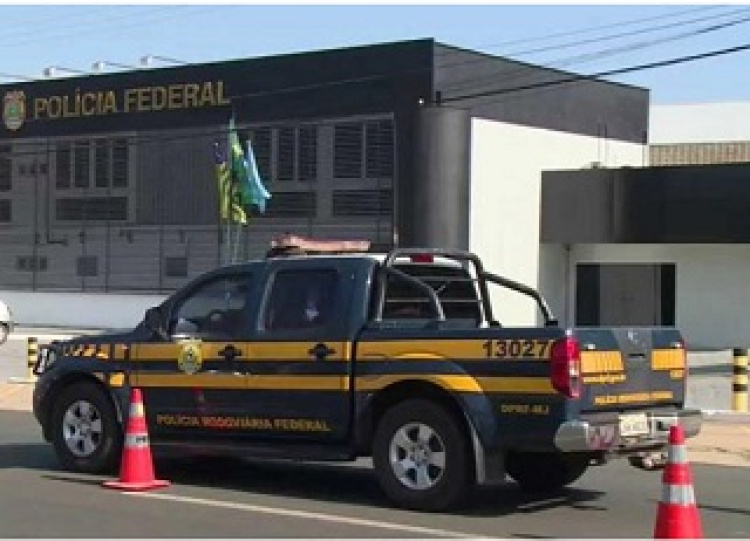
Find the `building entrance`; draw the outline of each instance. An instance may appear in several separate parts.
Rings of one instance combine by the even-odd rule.
[[[675,324],[675,264],[578,264],[576,268],[576,296],[575,319],[577,326],[590,326],[594,325],[607,326],[656,326],[660,325],[671,326]]]

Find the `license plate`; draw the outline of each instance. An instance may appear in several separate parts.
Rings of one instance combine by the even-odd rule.
[[[620,426],[620,432],[621,436],[635,436],[649,433],[649,425],[646,413],[640,413],[638,414],[625,414],[620,416],[619,424]]]

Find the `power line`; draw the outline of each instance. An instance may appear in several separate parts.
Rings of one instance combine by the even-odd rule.
[[[135,16],[139,17],[146,16],[137,20],[131,20],[119,25],[114,30],[106,24],[100,25],[96,28],[92,28],[88,22],[86,28],[74,30],[67,28],[57,28],[57,30],[65,30],[61,33],[51,33],[45,36],[33,36],[28,39],[19,40],[10,36],[0,36],[0,42],[6,37],[12,42],[3,46],[7,48],[18,45],[23,45],[50,40],[58,40],[63,38],[82,37],[87,37],[93,34],[107,33],[111,35],[116,34],[125,29],[146,24],[152,23],[185,15],[183,11],[189,11],[188,15],[212,9],[214,6],[165,6],[149,9],[147,13],[125,14],[119,17],[109,17],[106,22],[110,23],[113,19],[131,19]],[[181,13],[175,14],[175,9],[179,9]],[[28,35],[28,31],[23,33],[24,37]],[[170,12],[163,15],[158,15],[165,12]]]
[[[603,25],[582,28],[554,33],[548,33],[533,37],[527,38],[523,38],[488,44],[472,46],[475,49],[490,49],[497,48],[524,43],[530,43],[542,41],[547,41],[557,38],[591,33],[612,28],[619,28],[636,25],[645,22],[650,22],[659,19],[666,19],[675,18],[693,13],[722,8],[727,6],[716,5],[688,9],[670,14],[640,18],[616,22]]]
[[[626,37],[655,32],[698,23],[702,23],[712,20],[749,12],[750,8],[743,8],[720,14],[671,23],[658,25],[636,30],[611,34],[603,37],[580,40],[554,45],[548,45],[536,48],[503,53],[504,56],[519,56],[533,54],[540,52],[563,49],[605,41],[610,41]]]

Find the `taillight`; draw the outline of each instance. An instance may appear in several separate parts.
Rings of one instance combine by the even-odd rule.
[[[434,258],[432,254],[414,254],[410,256],[410,260],[414,263],[434,263]]]
[[[579,398],[581,393],[581,378],[580,345],[577,339],[571,337],[567,337],[553,343],[551,354],[551,379],[554,389],[566,396],[570,398]]]

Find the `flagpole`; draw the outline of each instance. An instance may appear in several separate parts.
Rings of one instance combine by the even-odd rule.
[[[242,229],[242,224],[237,222],[237,231],[233,250],[232,259],[232,263],[237,262],[237,254],[239,247],[241,237]]]
[[[231,242],[231,219],[226,219],[226,227],[224,247],[223,261],[225,265],[229,263],[229,258]]]

